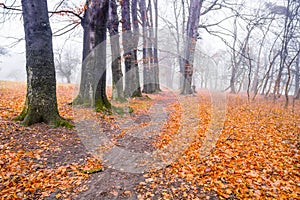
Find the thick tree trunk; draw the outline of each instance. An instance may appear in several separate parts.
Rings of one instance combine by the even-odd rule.
[[[27,94],[24,108],[21,114],[16,120],[22,120],[23,125],[30,125],[37,123],[44,122],[52,126],[64,126],[71,125],[59,116],[57,105],[56,90],[56,81],[52,42],[52,33],[49,21],[47,4],[47,0],[41,0],[37,1],[33,0],[22,0],[22,5],[26,47],[26,61],[27,83]]]
[[[122,2],[121,0],[122,18],[122,36],[124,52],[123,57],[124,55],[125,69],[125,97],[130,97],[141,96],[141,92],[138,84],[136,83],[137,79],[135,60],[133,34],[131,28],[130,6],[130,1],[128,0],[123,0]]]
[[[112,67],[113,94],[112,99],[114,100],[118,100],[122,101],[124,100],[123,81],[123,75],[121,67],[121,56],[120,51],[119,34],[118,30],[119,22],[116,1],[114,0],[110,0],[109,3],[109,17],[108,28],[110,35],[111,50],[112,56],[112,63],[111,67]]]
[[[95,111],[108,111],[111,109],[111,105],[108,100],[106,94],[106,33],[108,14],[108,4],[107,0],[91,0],[86,10],[83,24],[84,30],[84,42],[83,59],[84,57],[82,72],[82,76],[79,94],[75,100],[74,99],[74,104],[89,106],[95,106]]]
[[[111,108],[111,104],[108,100],[106,93],[106,34],[108,15],[108,10],[109,6],[107,0],[95,0],[95,4],[93,5],[95,12],[93,12],[92,18],[93,20],[91,24],[91,28],[95,27],[94,28],[93,32],[95,32],[95,44],[94,48],[95,52],[95,64],[96,64],[95,68],[96,82],[94,82],[96,87],[94,92],[95,104],[95,108],[97,112],[106,111],[110,112]]]

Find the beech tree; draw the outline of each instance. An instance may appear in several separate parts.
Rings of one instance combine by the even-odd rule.
[[[121,55],[120,51],[119,32],[118,28],[119,24],[119,17],[118,17],[116,1],[114,0],[110,0],[109,3],[109,10],[108,25],[108,29],[110,36],[111,49],[112,61],[111,67],[112,69],[112,78],[113,84],[112,82],[113,90],[113,94],[112,96],[113,100],[120,100],[124,99],[123,82],[123,75],[121,65]]]
[[[64,50],[64,48],[60,48],[62,49],[57,50],[55,58],[55,62],[56,74],[60,77],[64,79],[66,79],[67,83],[71,83],[71,78],[74,73],[78,69],[76,69],[79,63],[80,63],[80,59],[79,59],[77,54],[70,48]]]
[[[144,83],[143,92],[148,93],[153,93],[161,91],[160,89],[159,78],[158,52],[158,6],[157,1],[154,1],[154,21],[153,18],[153,13],[152,4],[151,0],[148,1],[148,5],[147,6],[145,0],[140,0],[140,10],[142,22],[143,30],[143,75]]]
[[[47,0],[41,0],[37,1],[33,0],[22,0],[22,12],[24,24],[26,48],[26,61],[27,83],[27,92],[25,105],[21,114],[15,119],[21,120],[24,125],[31,125],[35,123],[44,122],[52,126],[71,125],[59,115],[57,106],[56,89],[56,81],[52,41],[52,33],[49,21],[47,4]]]
[[[82,25],[84,29],[83,50],[83,59],[81,79],[79,94],[76,98],[73,103],[78,105],[83,104],[87,106],[95,106],[96,111],[108,111],[111,109],[111,105],[107,98],[106,91],[106,33],[108,17],[108,11],[109,5],[107,0],[93,0],[91,1],[87,1],[84,17],[82,21]]]
[[[135,47],[137,44],[135,40],[139,39],[133,36],[137,35],[136,34],[138,22],[136,21],[135,21],[133,26],[134,32],[133,34],[132,28],[130,12],[130,1],[128,0],[124,0],[119,3],[121,3],[122,17],[122,39],[124,51],[123,57],[124,55],[125,71],[125,96],[128,97],[134,97],[141,96],[141,90],[139,85],[138,68],[136,56],[136,47]],[[133,1],[132,8],[132,14],[135,18],[136,14],[136,1]]]
[[[196,42],[198,38],[199,34],[198,35],[198,30],[200,15],[200,10],[202,6],[204,0],[191,0],[190,4],[186,35],[187,38],[184,47],[184,71],[183,75],[184,79],[183,82],[183,87],[181,93],[184,94],[189,94],[193,93],[192,86],[193,67],[194,51],[195,53]]]

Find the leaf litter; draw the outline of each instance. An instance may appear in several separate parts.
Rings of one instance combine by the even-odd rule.
[[[208,154],[202,155],[211,118],[210,96],[207,92],[203,92],[194,97],[179,98],[183,102],[168,101],[168,120],[163,125],[161,131],[151,142],[153,149],[162,149],[175,141],[180,129],[184,123],[182,114],[183,104],[187,113],[197,113],[199,119],[196,131],[191,128],[190,134],[194,137],[190,144],[180,155],[176,160],[162,169],[149,172],[137,176],[124,174],[105,167],[86,150],[75,131],[62,128],[52,129],[45,124],[41,124],[25,127],[11,120],[22,110],[26,88],[25,84],[20,83],[4,82],[1,87],[0,116],[0,196],[5,199],[52,199],[67,199],[85,197],[114,197],[118,199],[134,198],[139,199],[240,199],[244,198],[297,199],[300,195],[299,153],[300,115],[300,105],[299,101],[287,109],[283,109],[284,101],[280,100],[274,102],[260,97],[254,102],[248,103],[247,98],[242,95],[228,95],[227,100],[226,120],[216,143],[208,149]],[[146,119],[150,108],[154,101],[167,100],[171,97],[163,94],[149,95],[152,100],[134,99],[130,104],[134,112],[128,116],[140,123],[135,123],[134,129],[147,127],[152,122]],[[73,118],[72,107],[67,105],[74,97],[72,93],[74,86],[61,84],[58,88],[58,101],[60,114],[67,118]],[[115,133],[118,129],[119,133],[111,136],[117,141],[123,138],[131,127],[120,135],[120,128],[115,123],[115,116],[99,117],[100,123],[106,124],[106,131]],[[108,187],[99,194],[94,191],[101,188],[103,180],[97,181],[101,177],[107,180],[115,176],[112,187]],[[189,105],[193,98],[198,100],[198,111]],[[82,173],[86,170],[101,170],[105,171],[94,174]],[[144,148],[151,148],[148,144]]]

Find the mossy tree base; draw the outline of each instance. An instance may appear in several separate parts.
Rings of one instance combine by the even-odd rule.
[[[70,121],[61,117],[57,112],[47,113],[42,113],[32,109],[28,109],[28,107],[29,106],[25,105],[23,110],[19,116],[13,119],[16,121],[21,121],[21,124],[25,126],[29,126],[38,123],[43,123],[43,122],[55,128],[58,127],[60,127],[73,128],[74,126]]]

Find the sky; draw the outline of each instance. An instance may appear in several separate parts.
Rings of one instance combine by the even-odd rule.
[[[8,55],[4,56],[0,56],[0,80],[15,80],[24,81],[26,80],[25,57],[25,47],[24,34],[23,23],[21,13],[12,16],[5,14],[5,10],[0,8],[0,46],[8,49]],[[57,37],[53,37],[53,48],[55,53],[59,49],[64,45],[66,46],[63,48],[71,48],[79,53],[77,54],[80,55],[82,50],[82,29],[79,25],[73,33],[71,37],[69,34]],[[51,25],[53,34],[63,26],[69,22],[65,19],[58,24],[57,16],[55,19],[51,19]],[[56,3],[60,1],[56,0],[54,1],[48,1],[48,10],[54,10]],[[85,1],[81,0],[73,0],[71,1],[66,1],[70,3],[81,3]],[[9,5],[15,0],[6,0],[4,4]],[[21,5],[19,0],[18,0],[16,5]]]
[[[12,16],[5,14],[5,10],[0,9],[0,46],[8,48],[9,51],[7,56],[0,56],[0,80],[17,80],[24,81],[26,80],[25,65],[25,48],[24,33],[21,13]],[[67,50],[70,48],[75,51],[77,55],[81,55],[82,49],[82,29],[79,25],[74,33],[57,37],[53,37],[53,45],[54,53],[63,46]],[[225,45],[217,38],[211,36],[205,32],[201,32],[202,40],[198,40],[198,45],[205,53],[213,55],[218,49],[224,49]],[[165,17],[172,20],[172,15],[171,0],[165,1],[161,0],[159,1],[161,17]],[[54,33],[69,22],[60,16],[59,16],[57,17],[52,17],[51,22],[52,32]],[[220,12],[218,15],[210,16],[209,15],[205,18],[201,18],[201,20],[209,20],[211,16],[215,20],[217,18],[221,19],[225,17],[227,13]],[[84,2],[84,0],[66,0],[65,2],[69,5],[78,5]],[[48,2],[48,9],[53,11],[58,1],[60,0],[52,0]],[[260,1],[256,0],[246,0],[246,2],[253,6]],[[10,5],[15,0],[0,0],[5,2],[6,5]],[[272,0],[272,2],[279,4],[284,0]],[[20,0],[16,0],[16,5],[20,5]],[[230,26],[230,22],[228,22],[228,26]],[[58,81],[62,81],[59,78]]]

